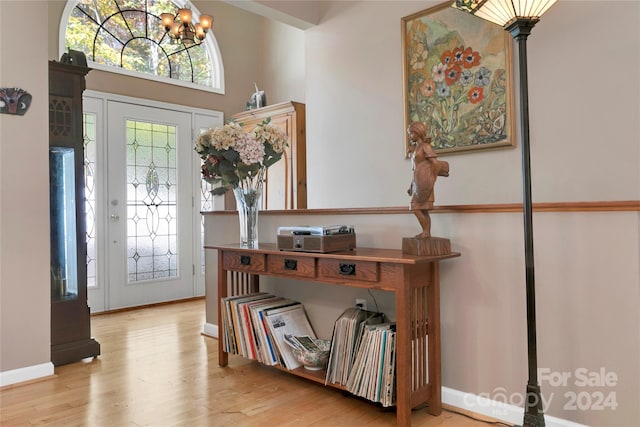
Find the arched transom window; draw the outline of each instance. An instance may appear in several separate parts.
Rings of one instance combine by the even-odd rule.
[[[161,13],[170,13],[175,14],[180,7],[187,7],[191,9],[194,20],[198,20],[200,12],[183,0],[69,0],[64,11],[60,28],[60,55],[71,49],[81,51],[86,55],[90,67],[102,70],[123,73],[224,94],[224,78],[221,57],[212,28],[201,43],[194,46],[188,42],[173,39],[165,31],[160,18]]]

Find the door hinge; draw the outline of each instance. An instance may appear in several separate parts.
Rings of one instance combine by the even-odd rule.
[[[196,272],[196,269],[195,264],[192,264],[192,273],[195,277]]]

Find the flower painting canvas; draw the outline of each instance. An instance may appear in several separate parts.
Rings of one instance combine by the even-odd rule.
[[[511,64],[511,37],[502,27],[452,8],[449,2],[417,13],[402,19],[404,67],[405,129],[413,122],[421,122],[427,125],[434,149],[439,154],[462,151],[513,146],[513,94]],[[406,138],[404,152],[408,152],[409,142]]]

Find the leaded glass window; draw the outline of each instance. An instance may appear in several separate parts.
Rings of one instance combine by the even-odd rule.
[[[91,288],[97,286],[97,262],[96,205],[96,183],[97,161],[96,157],[97,153],[96,138],[96,114],[92,113],[83,113],[83,120],[84,167],[85,183],[86,236],[87,248],[87,286]]]
[[[161,24],[160,13],[175,13],[179,7],[189,6],[196,21],[200,13],[183,0],[87,0],[83,1],[71,0],[67,4],[60,28],[65,28],[64,38],[61,42],[61,53],[71,49],[81,51],[86,55],[91,67],[149,78],[181,85],[194,87],[224,94],[224,81],[221,57],[212,29],[201,44],[194,46],[169,38]]]
[[[176,127],[167,125],[138,121],[126,120],[127,153],[127,243],[128,274],[129,282],[178,276],[177,230]]]

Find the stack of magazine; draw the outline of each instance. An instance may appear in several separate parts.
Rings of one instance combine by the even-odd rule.
[[[346,384],[347,390],[356,395],[380,403],[385,407],[394,405],[396,384],[395,379],[395,348],[396,332],[394,323],[384,323],[375,325],[366,325],[357,354]]]
[[[385,407],[395,405],[396,382],[395,378],[396,330],[395,323],[385,322],[385,314],[363,310],[357,307],[352,307],[345,310],[335,322],[330,356],[328,364],[325,382],[343,385],[349,392],[372,401],[381,403]]]
[[[364,310],[357,307],[350,307],[344,311],[336,321],[334,325],[331,350],[328,363],[326,377],[326,383],[346,385],[350,373],[360,347],[366,325],[379,324],[384,321],[384,314]]]
[[[301,303],[292,300],[266,293],[255,293],[251,294],[221,298],[222,330],[223,347],[226,352],[241,355],[247,358],[257,360],[268,365],[280,365],[290,370],[301,366],[293,354],[292,348],[285,340],[286,335],[315,338],[316,336],[306,314],[304,307]]]

